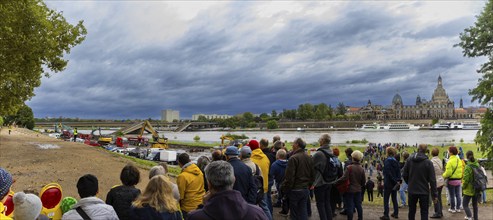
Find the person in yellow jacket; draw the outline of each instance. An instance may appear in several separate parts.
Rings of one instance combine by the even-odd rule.
[[[200,204],[202,204],[205,193],[204,182],[203,174],[197,165],[191,162],[189,155],[185,153],[183,153],[178,156],[178,165],[182,168],[182,172],[178,175],[177,179],[177,183],[179,191],[180,197],[180,205],[181,209],[184,219],[186,219],[189,212],[197,209]]]
[[[264,199],[260,202],[259,206],[261,207],[268,218],[270,220],[272,220],[272,214],[270,210],[270,207],[268,207],[267,199],[268,185],[268,179],[270,168],[270,161],[267,156],[267,155],[264,154],[260,148],[259,142],[256,140],[250,140],[250,141],[247,146],[248,146],[252,149],[251,159],[261,170],[262,175],[263,179]]]
[[[446,179],[448,179],[447,187],[449,191],[451,208],[448,211],[452,213],[460,212],[461,198],[461,185],[463,174],[464,166],[463,161],[459,158],[458,154],[458,150],[456,146],[451,146],[448,150],[450,155],[449,160],[446,165],[445,171],[442,176]]]
[[[0,168],[0,220],[11,220],[13,219],[5,215],[6,210],[5,209],[4,204],[11,189],[11,188],[13,181],[11,174],[9,172],[2,168]]]

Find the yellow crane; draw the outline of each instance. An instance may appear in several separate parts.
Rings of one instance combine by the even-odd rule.
[[[146,120],[143,125],[140,131],[139,136],[141,139],[142,137],[142,136],[146,130],[152,134],[153,141],[151,145],[151,148],[156,148],[167,149],[168,147],[168,143],[167,145],[168,139],[169,138],[159,137],[158,132],[154,130],[150,122]]]

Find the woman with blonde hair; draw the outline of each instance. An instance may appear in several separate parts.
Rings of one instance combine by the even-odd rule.
[[[140,219],[144,220],[148,219],[161,220],[182,220],[182,215],[179,206],[178,202],[174,199],[172,191],[172,183],[166,177],[161,175],[158,175],[151,178],[143,193],[133,202],[132,207],[133,219]]]

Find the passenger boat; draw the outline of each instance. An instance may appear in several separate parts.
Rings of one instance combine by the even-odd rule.
[[[449,130],[450,128],[450,123],[436,123],[438,124],[434,124],[430,129],[431,130]]]
[[[358,131],[386,131],[388,130],[388,126],[384,125],[381,125],[377,123],[372,123],[374,124],[365,124],[360,128],[355,129]]]
[[[463,122],[463,128],[461,129],[466,130],[479,130],[481,128],[481,124],[478,122]]]
[[[463,128],[463,123],[461,122],[454,122],[449,124],[449,129],[454,130],[462,130]]]
[[[420,128],[420,126],[416,126],[412,124],[406,123],[389,123],[388,126],[388,130],[393,131],[400,131],[415,130],[419,130]]]

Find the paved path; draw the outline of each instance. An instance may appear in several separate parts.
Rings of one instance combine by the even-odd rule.
[[[364,219],[373,220],[378,220],[383,214],[383,206],[363,206],[363,213]],[[490,199],[489,203],[483,204],[479,204],[479,212],[480,220],[493,220],[493,204]],[[463,220],[465,216],[465,212],[457,213],[453,214],[448,212],[444,209],[444,217],[441,219],[448,220]],[[308,219],[315,220],[319,219],[318,214],[315,203],[315,200],[312,200],[312,216]],[[407,219],[408,212],[408,208],[399,208],[399,219]],[[280,220],[289,219],[288,217],[284,217],[278,214],[281,208],[274,208],[274,220]],[[346,215],[339,215],[333,220],[340,220],[347,219]],[[419,207],[416,214],[416,219],[420,219],[419,214]],[[431,207],[428,213],[432,214],[433,210]],[[355,213],[354,218],[356,220],[357,218],[357,213]]]

